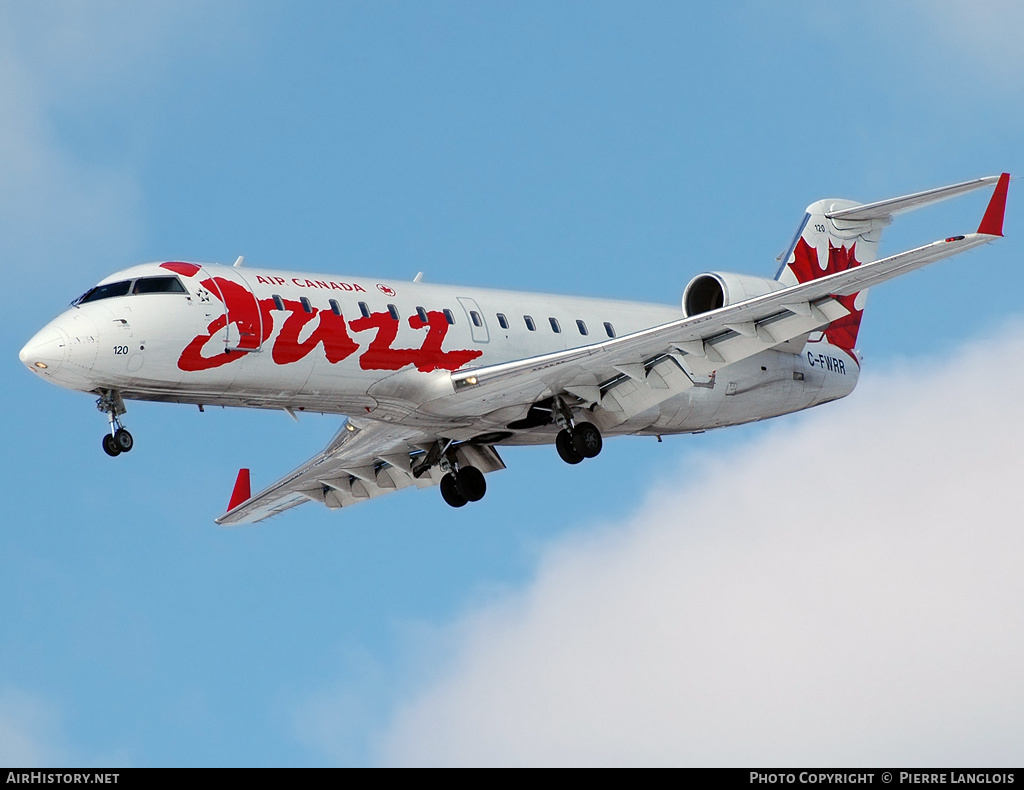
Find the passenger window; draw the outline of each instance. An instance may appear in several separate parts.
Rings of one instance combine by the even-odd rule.
[[[417,315],[423,324],[428,324],[428,318],[426,310],[421,306],[417,306],[416,311]]]
[[[585,336],[589,334],[588,329],[584,321],[577,319],[576,324],[581,335]]]
[[[556,318],[550,316],[549,322],[553,332],[560,333],[561,331],[559,323]]]
[[[96,286],[84,294],[75,304],[79,304],[120,296],[128,295],[131,284],[131,280],[127,280]]]
[[[330,299],[329,302],[332,311],[335,315],[339,316],[343,315],[339,303],[334,299]]]
[[[155,277],[141,278],[135,282],[133,289],[133,294],[166,293],[187,293],[187,291],[177,277],[171,276],[161,276]]]
[[[358,305],[361,315],[365,318],[369,318],[370,314],[369,308],[365,302],[359,302]]]
[[[454,315],[450,309],[444,309],[443,313],[449,325],[455,325],[455,320]]]
[[[275,308],[280,311],[285,311],[285,306],[282,297],[276,294],[272,296],[275,306]]]
[[[478,312],[474,311],[470,311],[470,316],[472,321],[475,326],[480,327],[483,325],[482,318]]]
[[[499,324],[501,328],[506,330],[510,328],[506,316],[501,313],[497,313],[497,319]]]
[[[612,324],[608,322],[604,322],[604,326],[606,333],[609,338],[613,338],[616,336],[614,328]]]
[[[528,315],[524,315],[524,321],[528,330],[531,331],[536,331],[536,326],[533,318]]]
[[[303,308],[306,313],[312,313],[313,309],[310,302],[308,298],[304,297],[300,297],[300,302]]]
[[[397,321],[400,317],[399,312],[397,308],[394,304],[388,304],[388,311],[390,315],[393,319]]]

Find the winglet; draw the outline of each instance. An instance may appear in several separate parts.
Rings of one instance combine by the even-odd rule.
[[[978,229],[977,233],[992,236],[1003,236],[1002,230],[1009,179],[1009,173],[1003,173],[1000,177]]]
[[[239,471],[232,493],[228,507],[228,511],[230,511],[251,498],[250,477],[250,470],[242,467]]]

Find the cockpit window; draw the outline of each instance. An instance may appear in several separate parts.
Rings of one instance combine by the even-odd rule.
[[[164,293],[187,293],[187,291],[178,278],[173,276],[159,276],[153,277],[141,278],[135,281],[132,293],[137,294]]]
[[[129,294],[151,294],[155,293],[188,294],[187,289],[176,276],[155,276],[115,282],[96,286],[74,301],[72,305],[78,305],[89,302],[115,297],[125,296]]]
[[[81,304],[98,300],[127,295],[129,292],[131,284],[130,280],[116,282],[100,285],[95,287],[88,291],[72,304]]]

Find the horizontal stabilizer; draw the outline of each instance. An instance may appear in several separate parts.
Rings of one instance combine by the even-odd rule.
[[[891,216],[902,212],[915,209],[987,186],[994,184],[1005,176],[990,176],[908,195],[830,212],[825,215],[830,219],[838,219],[850,221],[862,221],[892,218]]]

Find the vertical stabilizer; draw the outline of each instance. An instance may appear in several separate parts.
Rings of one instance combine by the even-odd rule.
[[[1000,176],[990,176],[868,204],[842,199],[827,199],[816,202],[808,207],[803,221],[786,253],[779,258],[785,262],[775,278],[786,285],[794,285],[875,261],[881,232],[891,222],[894,215],[919,208],[995,184],[995,189],[977,233],[1001,237],[1009,175],[1004,173]],[[866,290],[858,293],[836,298],[850,311],[848,315],[830,324],[823,334],[830,343],[848,351],[854,348],[866,299]]]
[[[832,215],[862,205],[853,201],[837,199],[825,199],[808,206],[804,220],[786,254],[785,262],[775,278],[786,285],[796,285],[830,274],[843,271],[876,260],[881,231],[890,221],[888,216],[865,219],[842,219]],[[824,333],[830,343],[851,352],[856,343],[867,291],[838,298],[840,302],[850,311],[848,315],[832,323]]]

